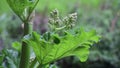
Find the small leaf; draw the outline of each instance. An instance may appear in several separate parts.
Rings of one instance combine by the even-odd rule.
[[[12,43],[12,47],[20,52],[21,48],[21,43],[17,42],[13,42],[15,43]]]
[[[53,36],[53,41],[55,44],[59,44],[60,42],[60,40],[58,36],[56,35]]]
[[[47,32],[43,34],[43,39],[46,39],[44,40],[49,41],[51,37],[51,33],[49,32]]]

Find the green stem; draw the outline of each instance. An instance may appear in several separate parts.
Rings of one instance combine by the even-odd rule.
[[[21,56],[19,68],[29,68],[29,64],[30,52],[30,47],[24,42],[22,42],[22,45]],[[24,22],[24,36],[31,33],[32,31],[32,24],[27,22]]]

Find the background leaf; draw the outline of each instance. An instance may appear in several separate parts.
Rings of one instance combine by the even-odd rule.
[[[20,52],[21,48],[21,43],[17,42],[13,42],[15,43],[12,43],[12,47],[18,51]]]

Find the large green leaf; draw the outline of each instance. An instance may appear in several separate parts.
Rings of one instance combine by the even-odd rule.
[[[31,35],[25,36],[26,37],[22,40],[25,42],[29,45],[32,46],[33,49],[39,62],[41,65],[48,64],[59,59],[69,56],[75,56],[79,58],[81,62],[82,61],[83,62],[87,60],[89,52],[90,45],[94,44],[94,43],[99,41],[99,36],[97,36],[95,31],[86,32],[82,30],[79,30],[81,31],[77,31],[79,32],[73,35],[67,32],[66,31],[66,35],[61,37],[57,34],[51,34],[51,37],[49,41],[44,40],[42,37],[43,36],[41,36],[35,32],[34,31]]]
[[[11,8],[21,19],[22,20],[24,20],[28,18],[34,9],[37,4],[39,0],[7,0],[8,3]]]

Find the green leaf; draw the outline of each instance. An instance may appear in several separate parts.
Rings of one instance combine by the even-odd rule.
[[[85,31],[81,29],[77,34],[74,34],[74,35],[67,32],[66,31],[66,35],[61,37],[57,34],[53,34],[51,35],[51,39],[48,41],[47,41],[44,39],[42,39],[42,36],[41,36],[35,32],[34,31],[31,35],[27,35],[29,36],[28,38],[24,38],[23,41],[27,43],[28,45],[32,46],[33,49],[40,64],[43,65],[48,64],[59,59],[70,56],[75,56],[79,58],[81,62],[82,61],[83,62],[87,60],[89,53],[89,51],[90,45],[94,45],[93,44],[98,42],[100,37],[96,35],[96,32],[95,31],[85,32]]]
[[[8,3],[11,8],[19,17],[22,21],[24,21],[30,17],[30,15],[34,9],[37,4],[39,0],[7,0]]]
[[[1,66],[4,58],[4,55],[0,55],[0,64]]]
[[[0,66],[0,68],[5,68],[2,66]]]
[[[5,68],[7,67],[8,68],[18,68],[20,57],[18,52],[13,50],[4,49],[2,52],[5,56],[5,58],[4,56],[5,60],[4,64]]]
[[[21,48],[21,43],[17,42],[13,42],[15,43],[12,43],[12,47],[18,51],[20,52]]]

